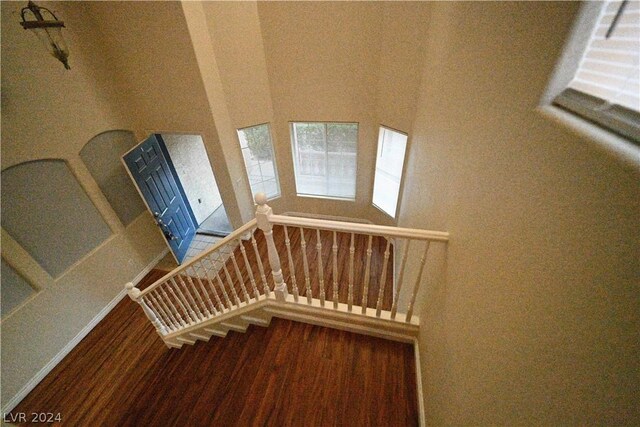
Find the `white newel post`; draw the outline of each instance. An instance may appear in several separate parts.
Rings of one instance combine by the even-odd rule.
[[[254,197],[257,205],[256,213],[257,227],[263,231],[267,243],[268,255],[275,286],[274,292],[278,301],[285,301],[288,294],[287,287],[283,277],[279,256],[277,252],[273,237],[273,226],[269,220],[273,210],[266,204],[267,198],[264,193],[259,193]]]
[[[148,306],[140,296],[141,291],[133,285],[134,284],[130,282],[125,285],[125,287],[127,290],[129,297],[135,302],[139,304],[150,321],[156,329],[156,330],[161,337],[167,334],[167,330],[163,324],[154,312]]]

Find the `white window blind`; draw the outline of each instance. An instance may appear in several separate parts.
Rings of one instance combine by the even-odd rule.
[[[272,199],[280,196],[280,188],[269,124],[262,124],[237,130],[246,170],[253,196],[261,192],[265,193],[268,199]]]
[[[640,139],[640,0],[632,0],[603,2],[603,6],[574,77],[567,87],[553,102],[599,124],[622,134],[636,141]]]
[[[374,205],[392,217],[396,217],[397,206],[403,169],[407,141],[408,137],[404,134],[384,127],[380,127],[378,143],[375,175],[372,201]]]
[[[351,200],[355,199],[357,156],[358,123],[320,123],[316,122],[306,123],[291,123],[291,128],[296,186],[298,195],[307,196],[316,196]]]

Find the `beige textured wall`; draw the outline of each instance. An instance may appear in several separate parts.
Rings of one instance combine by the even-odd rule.
[[[113,87],[110,72],[113,68],[95,40],[95,30],[84,14],[84,5],[77,3],[40,3],[59,13],[69,28],[65,35],[71,51],[69,71],[47,53],[36,38],[19,26],[19,10],[25,5],[17,2],[2,2],[2,169],[26,161],[47,158],[59,158],[65,160],[110,227],[113,235],[56,279],[51,278],[3,229],[2,255],[21,275],[34,283],[41,291],[2,322],[2,401],[3,407],[121,291],[125,283],[135,278],[166,246],[148,214],[143,214],[126,227],[122,225],[97,185],[80,160],[79,151],[96,134],[113,129],[134,129],[129,111],[124,108],[123,94]]]
[[[252,207],[250,200],[244,193],[245,179],[236,168],[227,168],[226,158],[231,165],[241,158],[238,150],[237,158],[227,148],[233,141],[217,127],[217,118],[208,99],[189,30],[180,2],[138,2],[83,2],[82,7],[93,21],[95,32],[93,36],[108,59],[112,88],[123,96],[121,107],[126,110],[140,139],[152,132],[197,134],[202,136],[225,207],[232,225],[237,227],[245,222]]]
[[[283,196],[270,203],[276,212],[295,211],[366,218],[379,223],[392,223],[391,219],[370,205],[378,129],[379,123],[408,131],[413,121],[421,71],[429,5],[425,3],[363,3],[359,4],[316,2],[206,2],[183,4],[204,82],[221,135],[224,127],[224,154],[229,164],[233,164],[240,154],[235,129],[270,121]],[[360,123],[358,163],[357,201],[348,202],[296,196],[291,149],[289,121],[356,121]],[[236,190],[241,190],[237,197],[244,201],[249,195],[237,176],[234,181]],[[244,169],[233,170],[244,175]]]
[[[204,2],[203,7],[205,14],[231,120],[235,128],[242,128],[271,121],[273,120],[273,111],[263,43],[257,4],[256,2]]]
[[[447,230],[452,234],[445,262],[430,264],[434,272],[420,294],[422,376],[428,425],[637,425],[640,420],[637,391],[640,380],[640,222],[640,166],[630,167],[535,112],[579,4],[571,3],[514,3],[443,3],[435,4],[409,166],[410,177],[401,213],[401,225]],[[440,260],[445,256],[440,246],[434,253]]]

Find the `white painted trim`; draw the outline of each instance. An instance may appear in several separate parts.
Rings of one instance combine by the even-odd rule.
[[[273,316],[316,325],[397,341],[408,343],[412,343],[417,335],[419,327],[419,318],[415,318],[409,323],[402,322],[390,319],[390,312],[384,310],[379,318],[375,315],[376,311],[374,308],[367,308],[366,315],[359,314],[360,307],[354,306],[353,311],[349,313],[347,304],[339,303],[337,310],[329,306],[322,307],[320,300],[313,298],[311,305],[300,303],[295,303],[292,295],[288,295],[284,302],[277,301],[270,299],[264,311]]]
[[[414,356],[416,367],[416,383],[418,403],[419,417],[419,425],[422,427],[426,427],[426,416],[424,402],[423,386],[422,382],[421,367],[420,358],[419,343],[417,337],[413,342],[414,348]]]
[[[297,311],[291,310],[291,306],[275,308],[275,304],[270,304],[265,310],[265,312],[275,317],[325,327],[336,329],[359,334],[371,336],[398,342],[411,343],[414,338],[409,333],[395,332],[388,331],[374,325],[359,324],[351,319],[345,319],[333,318],[332,314],[338,314],[328,309],[322,314],[310,311],[307,309]]]
[[[640,148],[629,140],[588,121],[574,114],[552,105],[539,107],[536,109],[537,113],[563,127],[572,133],[586,139],[594,147],[611,157],[623,163],[628,167],[636,171],[640,170]]]
[[[108,226],[114,234],[119,234],[125,227],[118,215],[115,211],[82,158],[81,159],[80,152],[66,159],[67,166],[86,195],[99,213],[103,220]]]
[[[384,226],[351,222],[335,221],[307,218],[271,214],[268,218],[269,222],[273,224],[283,225],[313,229],[325,230],[388,237],[393,237],[432,241],[448,242],[449,238],[449,233],[422,229],[403,228],[392,226]]]
[[[390,319],[390,312],[384,310],[379,318],[375,315],[376,310],[368,307],[366,315],[360,314],[360,307],[354,306],[353,311],[349,312],[346,304],[340,303],[337,310],[328,305],[323,307],[318,299],[312,299],[312,304],[295,303],[292,295],[288,295],[285,301],[277,301],[271,298],[256,300],[252,298],[248,304],[242,303],[241,307],[234,307],[231,311],[218,315],[163,336],[164,343],[181,345],[177,338],[208,329],[221,328],[227,330],[231,329],[236,330],[232,324],[237,321],[245,323],[252,323],[252,317],[260,317],[259,313],[266,313],[268,325],[272,316],[295,321],[326,327],[407,343],[414,343],[419,329],[419,318],[415,315],[409,323]]]
[[[7,413],[11,411],[41,382],[80,342],[84,338],[88,335],[91,331],[127,294],[127,289],[122,289],[80,332],[73,338],[32,378],[26,383],[14,397],[10,399],[6,405],[2,409],[2,413]],[[150,272],[160,259],[161,259],[168,253],[168,247],[150,262],[132,281],[136,284]]]
[[[38,263],[4,228],[0,227],[0,233],[2,245],[2,258],[21,276],[26,280],[36,293],[46,288],[55,282],[53,277],[45,270]]]
[[[108,237],[102,242],[75,262],[65,270],[58,276],[53,279],[53,283],[55,284],[61,281],[76,268],[81,264],[87,261],[91,257],[106,246],[115,239],[122,237],[118,234],[111,233],[109,237]]]
[[[263,327],[268,327],[270,324],[270,320],[267,320],[256,317],[254,317],[247,315],[243,315],[239,318],[251,324]]]

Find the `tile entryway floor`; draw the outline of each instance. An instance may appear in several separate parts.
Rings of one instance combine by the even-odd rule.
[[[198,234],[196,234],[193,239],[190,245],[186,255],[183,261],[183,265],[195,257],[199,255],[203,252],[209,249],[223,238],[220,237]],[[169,271],[174,270],[178,266],[172,254],[168,253],[154,268]],[[215,266],[216,262],[208,259],[202,262],[201,264],[208,269],[210,269]],[[199,265],[195,268],[198,270],[200,268]]]

